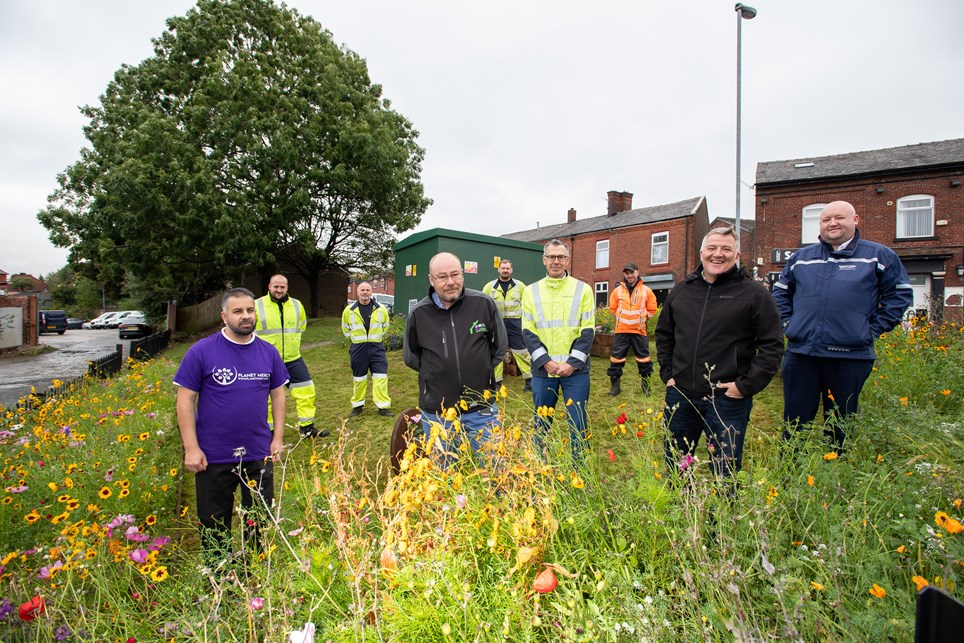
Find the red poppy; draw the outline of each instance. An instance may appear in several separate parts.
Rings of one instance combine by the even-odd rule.
[[[551,567],[546,567],[539,573],[533,582],[532,586],[535,591],[541,593],[548,593],[554,590],[558,584],[556,577]]]
[[[626,417],[625,411],[618,416],[616,423],[621,425],[626,424],[627,420],[627,415]]]
[[[615,461],[616,457],[614,451],[610,448],[607,452],[610,461]]]
[[[37,615],[43,613],[45,610],[45,603],[43,597],[39,596],[35,596],[19,606],[19,618],[23,621],[33,621]]]
[[[644,436],[644,432],[641,430],[636,432],[636,437],[639,438],[643,438]]]

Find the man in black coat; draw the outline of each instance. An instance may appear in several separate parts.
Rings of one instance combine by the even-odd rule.
[[[706,433],[713,472],[722,477],[729,477],[740,471],[746,430],[754,395],[764,389],[776,374],[784,349],[782,329],[775,302],[766,288],[742,272],[738,266],[739,242],[732,228],[713,228],[703,239],[700,253],[702,265],[671,290],[664,304],[655,332],[660,375],[667,387],[664,416],[669,435],[666,441],[666,463],[672,468],[685,468],[691,461],[701,433]]]

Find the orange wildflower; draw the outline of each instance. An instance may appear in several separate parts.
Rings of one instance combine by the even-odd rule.
[[[875,582],[872,587],[869,591],[870,594],[876,598],[881,599],[886,596],[886,590],[877,584]]]

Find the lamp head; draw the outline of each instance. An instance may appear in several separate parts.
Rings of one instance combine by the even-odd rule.
[[[737,3],[735,6],[735,10],[739,13],[741,18],[749,20],[754,18],[757,14],[757,10],[752,7],[744,5],[741,3]]]

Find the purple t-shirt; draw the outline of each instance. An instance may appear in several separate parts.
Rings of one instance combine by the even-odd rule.
[[[255,337],[249,344],[237,344],[226,337],[221,331],[199,341],[190,348],[182,360],[174,379],[175,384],[198,393],[196,428],[199,445],[209,463],[224,463],[261,460],[269,456],[272,431],[267,422],[269,391],[287,384],[288,374],[277,349],[262,339]]]

